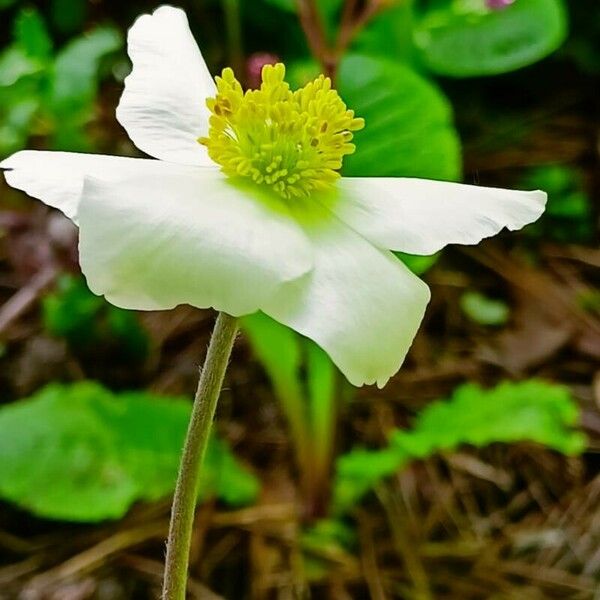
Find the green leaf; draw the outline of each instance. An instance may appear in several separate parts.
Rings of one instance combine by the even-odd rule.
[[[309,432],[307,420],[306,397],[300,374],[302,362],[302,338],[292,330],[260,312],[243,317],[241,325],[254,351],[264,368],[273,386],[276,395],[290,427],[291,436],[298,452],[302,453],[300,446],[307,443]]]
[[[104,306],[104,300],[100,297],[92,294],[82,278],[69,275],[63,275],[58,279],[56,290],[43,298],[42,305],[42,313],[44,326],[47,331],[53,335],[66,338],[75,343],[95,337],[93,333],[94,328],[94,321]]]
[[[69,42],[57,55],[50,84],[47,110],[53,122],[52,146],[62,150],[88,152],[94,150],[84,128],[93,118],[100,74],[99,70],[102,58],[119,49],[122,44],[121,34],[115,29],[110,27],[100,27]]]
[[[328,356],[318,345],[262,313],[257,313],[242,318],[241,325],[256,355],[261,362],[270,380],[290,427],[290,432],[298,457],[311,456],[312,465],[301,465],[301,468],[312,468],[316,471],[326,469],[331,461],[336,416],[337,370]]]
[[[434,402],[421,413],[410,430],[393,430],[388,447],[375,451],[356,449],[338,459],[333,505],[336,512],[345,512],[351,509],[361,497],[386,477],[396,472],[412,460],[426,458],[440,452],[452,451],[463,445],[482,447],[496,442],[513,443],[524,441],[534,442],[566,454],[575,454],[584,450],[586,442],[584,435],[575,428],[579,415],[578,407],[567,388],[539,380],[531,380],[518,383],[505,382],[487,391],[473,384],[466,384],[458,388],[449,400]]]
[[[39,61],[27,55],[24,50],[17,46],[11,46],[0,55],[0,88],[14,86],[22,79],[41,72],[43,68]]]
[[[152,501],[169,495],[173,489],[191,406],[185,399],[159,397],[144,393],[114,394],[94,382],[81,382],[73,385],[50,385],[28,399],[4,406],[0,411],[0,495],[38,515],[48,518],[85,522],[122,517],[135,501]],[[200,497],[215,495],[227,502],[236,505],[252,502],[256,496],[259,485],[252,475],[239,465],[224,442],[215,438],[211,441],[201,476]]]
[[[471,5],[479,3],[453,2],[444,8],[431,11],[425,15],[415,30],[415,42],[421,53],[422,62],[435,73],[456,77],[468,77],[506,73],[533,64],[556,50],[566,38],[568,27],[565,7],[562,0],[518,0],[503,10],[472,9]]]
[[[400,252],[393,253],[404,262],[404,263],[411,271],[417,275],[421,275],[428,271],[436,263],[440,256],[440,253],[427,256],[413,255]]]
[[[312,58],[299,59],[286,64],[286,80],[292,89],[297,89],[303,87],[308,83],[311,82],[321,74],[321,67],[317,61]]]
[[[343,174],[347,176],[408,176],[447,180],[456,180],[460,177],[461,163],[459,138],[453,125],[451,109],[448,102],[435,86],[405,66],[379,57],[355,55],[348,55],[341,63],[338,78],[338,88],[344,100],[357,115],[365,119],[365,128],[355,134],[356,153],[345,158]]]
[[[205,460],[206,467],[201,476],[199,495],[202,499],[214,494],[229,506],[240,506],[252,503],[256,500],[259,492],[259,482],[246,468],[242,466],[225,442],[214,434],[207,449]]]
[[[100,27],[72,41],[57,54],[54,70],[54,76],[50,98],[54,110],[63,113],[76,109],[86,108],[93,103],[97,89],[98,79],[98,72],[101,59],[108,54],[117,51],[122,45],[122,39],[120,33],[112,27]]]
[[[322,476],[329,476],[334,453],[335,433],[338,414],[337,407],[337,370],[328,355],[315,343],[305,338],[306,362],[306,383],[308,402],[308,428],[310,437],[312,441],[312,466],[315,472]]]
[[[24,147],[32,131],[32,122],[41,105],[44,67],[44,63],[39,58],[32,56],[20,45],[15,43],[0,54],[0,155],[7,155]]]
[[[52,42],[42,17],[38,11],[31,8],[21,10],[15,21],[15,31],[14,36],[16,44],[28,57],[45,61],[50,58],[52,51]]]
[[[339,457],[336,464],[336,473],[333,487],[332,508],[334,513],[339,514],[347,512],[357,505],[361,498],[377,485],[381,480],[394,474],[409,462],[409,458],[393,449],[385,449],[377,451],[371,451],[355,449]]]
[[[377,55],[405,62],[410,62],[414,50],[412,37],[413,23],[413,2],[401,0],[396,5],[380,11],[359,34],[351,47],[353,51],[362,54]]]
[[[301,535],[301,542],[303,547],[310,550],[313,549],[318,551],[327,548],[333,549],[351,547],[356,543],[356,533],[354,529],[344,522],[332,519],[321,519],[304,530]]]
[[[294,414],[303,403],[303,392],[299,374],[302,359],[300,338],[294,331],[272,319],[263,313],[259,312],[244,317],[241,321],[241,326],[251,344],[253,349],[266,371],[278,396],[288,406]]]
[[[18,102],[8,103],[8,106],[3,106],[2,93],[0,90],[0,155],[7,155],[23,148],[30,134],[30,125],[40,106],[39,99],[32,97],[22,97]],[[12,86],[14,91],[16,86]]]
[[[336,413],[335,408],[336,386],[336,369],[328,355],[316,344],[310,340],[306,340],[306,356],[307,386],[308,393],[310,422],[314,443],[318,446],[325,446],[325,452],[329,449],[332,442]]]
[[[346,553],[348,548],[356,547],[357,538],[355,529],[349,524],[345,523],[341,520],[329,519],[322,519],[310,525],[302,531],[300,540],[301,546],[304,551],[303,560],[304,574],[308,581],[321,582],[331,573],[331,565],[325,556],[340,556]]]
[[[436,402],[427,407],[418,417],[411,432],[398,431],[394,436],[393,445],[417,456],[427,455],[440,450],[452,450],[465,443],[479,447],[498,442],[532,441],[567,454],[574,454],[584,450],[585,440],[581,433],[573,429],[579,419],[579,409],[568,388],[536,379],[517,383],[505,382],[490,390],[485,390],[474,384],[465,384],[456,390],[449,401]]]
[[[477,323],[483,325],[491,325],[495,326],[505,324],[509,318],[510,310],[508,305],[504,301],[490,298],[478,292],[470,291],[462,295],[460,302],[461,309],[466,314],[468,318]]]

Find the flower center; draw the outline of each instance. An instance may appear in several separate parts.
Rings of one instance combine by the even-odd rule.
[[[217,96],[206,101],[211,113],[208,136],[198,141],[207,147],[209,155],[221,168],[226,175],[234,177],[248,177],[258,184],[267,186],[286,199],[308,195],[316,190],[329,188],[340,175],[338,171],[342,167],[343,156],[354,153],[355,147],[351,142],[354,131],[364,128],[364,120],[355,117],[332,87],[330,79],[322,75],[302,88],[293,92],[284,80],[285,68],[283,64],[263,66],[261,89],[244,91],[230,68],[224,69],[221,77],[216,77]]]

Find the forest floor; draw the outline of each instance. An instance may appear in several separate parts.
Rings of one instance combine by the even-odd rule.
[[[434,294],[424,325],[401,372],[383,390],[361,389],[353,401],[341,407],[337,447],[345,451],[355,444],[380,445],[391,425],[403,425],[431,400],[445,397],[464,380],[490,385],[502,380],[537,376],[569,385],[581,407],[581,425],[588,437],[588,451],[581,457],[565,457],[531,444],[496,445],[484,450],[464,450],[413,464],[372,493],[351,517],[358,535],[355,551],[326,547],[307,550],[301,544],[303,513],[286,425],[263,372],[243,338],[237,344],[218,416],[217,428],[258,475],[264,487],[257,505],[231,511],[212,501],[198,507],[191,562],[190,598],[202,599],[231,598],[434,599],[447,600],[567,598],[581,600],[596,598],[600,573],[600,474],[596,452],[600,447],[600,310],[582,310],[581,293],[600,290],[600,251],[596,245],[506,235],[473,248],[450,248],[425,276]],[[94,378],[118,388],[139,386],[161,393],[190,395],[212,326],[213,314],[184,307],[169,312],[140,315],[156,349],[152,364],[125,373],[107,354],[83,362],[41,329],[39,301],[61,270],[75,270],[76,238],[60,217],[33,201],[21,208],[0,208],[0,298],[0,333],[6,350],[0,359],[0,383],[8,401],[27,395],[49,381]],[[96,526],[67,524],[35,518],[7,503],[0,505],[0,600],[115,600],[158,598],[169,503],[136,506],[125,519]],[[481,85],[481,106],[497,95],[495,103],[514,111],[503,122],[481,119],[460,83],[448,86],[465,140],[466,183],[517,186],[526,168],[554,163],[574,165],[584,174],[586,188],[595,205],[596,223],[600,204],[599,115],[597,100],[585,81],[565,72],[561,93],[523,95],[521,84],[528,75]],[[475,324],[460,311],[460,296],[468,288],[504,299],[512,309],[508,325],[492,328]],[[325,567],[320,576],[306,574],[306,561],[317,557]]]

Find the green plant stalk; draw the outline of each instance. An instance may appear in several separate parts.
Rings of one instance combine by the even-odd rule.
[[[238,76],[243,78],[245,77],[244,68],[244,61],[243,42],[240,9],[240,0],[222,0],[222,4],[225,17],[225,23],[229,53],[230,64]]]
[[[277,396],[281,403],[281,407],[288,424],[296,461],[302,477],[302,485],[306,494],[310,489],[311,484],[309,476],[312,467],[310,463],[311,458],[309,432],[305,407],[305,401],[301,390],[295,386],[292,389],[283,382],[279,384],[274,382],[276,390]]]
[[[337,404],[336,373],[333,368],[323,368],[324,362],[330,364],[330,359],[317,345],[308,345],[307,360],[309,373],[314,375],[308,380],[309,416],[309,424],[311,432],[311,463],[308,467],[311,474],[311,484],[309,503],[312,516],[321,517],[326,513],[329,499],[331,473],[335,443],[338,406]]]
[[[173,501],[167,546],[166,562],[162,596],[163,600],[185,600],[191,538],[197,496],[200,471],[210,434],[212,424],[225,373],[238,329],[238,320],[222,312],[218,315],[198,384],[182,457]]]

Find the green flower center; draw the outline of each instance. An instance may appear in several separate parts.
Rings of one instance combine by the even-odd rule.
[[[364,120],[355,117],[332,87],[330,79],[322,75],[302,88],[293,92],[284,80],[285,68],[283,64],[263,66],[261,89],[244,91],[230,68],[224,69],[221,77],[216,77],[217,96],[206,101],[211,113],[208,136],[198,141],[207,147],[209,155],[229,177],[248,177],[258,184],[267,186],[286,199],[306,196],[315,191],[329,188],[340,175],[343,157],[354,152],[355,146],[351,143],[353,132],[364,128]]]

